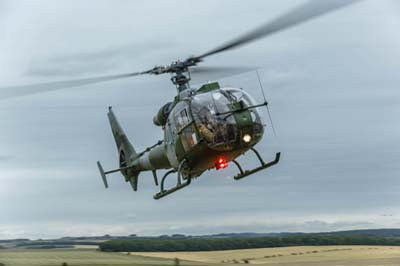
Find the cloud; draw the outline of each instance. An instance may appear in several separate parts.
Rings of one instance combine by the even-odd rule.
[[[260,73],[278,134],[274,139],[267,123],[265,138],[256,146],[265,158],[272,158],[275,151],[282,151],[280,165],[237,182],[230,179],[236,169],[230,167],[222,171],[210,171],[194,181],[192,186],[160,201],[152,201],[152,195],[157,192],[151,173],[141,173],[139,191],[135,194],[118,173],[109,178],[110,189],[104,190],[95,162],[100,159],[108,170],[118,165],[117,153],[106,115],[108,105],[112,105],[127,134],[138,151],[151,145],[163,136],[163,131],[151,123],[157,109],[176,95],[168,76],[148,76],[105,83],[2,101],[0,112],[0,145],[3,158],[0,171],[0,213],[3,235],[46,237],[68,234],[123,234],[127,233],[156,234],[181,232],[195,234],[234,231],[325,231],[369,227],[400,226],[398,216],[375,216],[370,213],[395,214],[399,212],[400,187],[399,172],[400,142],[398,72],[400,60],[393,37],[398,31],[397,24],[393,24],[391,11],[384,8],[383,1],[364,1],[364,9],[358,5],[257,43],[210,58],[202,65],[257,66],[264,68]],[[8,14],[6,27],[0,23],[1,46],[0,74],[2,83],[14,76],[16,84],[22,83],[20,72],[33,79],[48,79],[140,70],[158,63],[162,64],[197,51],[205,51],[286,10],[294,4],[292,0],[282,4],[260,1],[232,5],[229,1],[168,2],[162,3],[129,1],[124,3],[111,1],[94,2],[44,1],[18,5]],[[244,88],[257,100],[262,100],[256,75],[249,73],[221,80],[221,84]],[[246,168],[255,166],[257,159],[249,153],[238,159]]]
[[[0,155],[0,161],[6,161],[12,159],[12,156],[10,156]]]

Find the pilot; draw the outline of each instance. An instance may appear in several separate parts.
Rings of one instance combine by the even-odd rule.
[[[205,138],[207,142],[211,143],[214,142],[214,135],[213,128],[212,124],[213,120],[212,116],[210,112],[207,108],[202,108],[199,112],[199,118],[200,122],[198,125],[199,131],[201,135]]]

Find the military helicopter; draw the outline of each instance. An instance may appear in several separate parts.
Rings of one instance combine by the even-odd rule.
[[[106,176],[119,171],[131,185],[134,191],[137,191],[139,174],[144,171],[151,171],[156,185],[159,186],[158,170],[167,170],[160,182],[160,192],[154,195],[154,199],[159,199],[179,190],[191,184],[192,180],[200,176],[206,171],[212,169],[225,169],[230,161],[238,167],[238,173],[233,179],[238,180],[277,164],[280,159],[280,153],[276,153],[275,158],[266,163],[254,146],[262,139],[265,130],[259,113],[256,109],[269,105],[264,96],[263,102],[257,104],[245,90],[231,87],[221,87],[218,82],[204,84],[196,90],[190,86],[191,72],[207,57],[241,46],[328,13],[361,0],[325,0],[323,1],[310,1],[271,21],[241,36],[198,56],[191,56],[186,59],[176,61],[166,66],[156,66],[148,70],[118,75],[104,76],[86,79],[3,88],[0,92],[0,99],[63,88],[71,87],[142,75],[152,75],[171,74],[171,82],[177,87],[177,94],[173,100],[162,106],[154,117],[153,121],[155,125],[161,127],[164,133],[164,139],[140,152],[136,151],[121,127],[111,107],[109,107],[108,117],[119,155],[119,168],[105,172],[100,162],[96,162],[106,189],[108,185]],[[236,159],[249,151],[254,152],[260,164],[257,168],[245,170]],[[172,175],[176,175],[177,181],[176,185],[170,188],[165,188],[165,180]]]

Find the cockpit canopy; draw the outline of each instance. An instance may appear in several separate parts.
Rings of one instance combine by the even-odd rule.
[[[251,97],[244,91],[236,88],[222,88],[203,93],[198,94],[194,96],[191,102],[192,112],[194,120],[199,131],[202,136],[207,142],[210,147],[217,150],[227,151],[232,150],[243,132],[238,132],[242,129],[238,123],[237,119],[232,111],[233,105],[240,103],[242,108],[254,106],[255,104]],[[249,133],[261,135],[263,130],[261,120],[259,115],[255,109],[248,109],[250,116],[248,123],[252,128]]]

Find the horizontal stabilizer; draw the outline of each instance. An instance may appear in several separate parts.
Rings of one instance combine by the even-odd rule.
[[[97,165],[99,169],[103,182],[105,186],[105,188],[108,188],[108,182],[106,176],[106,175],[122,171],[125,171],[132,168],[133,167],[127,166],[128,167],[123,167],[116,169],[108,171],[104,171],[104,170],[100,162],[98,161],[97,160]],[[137,176],[133,177],[136,178],[136,185],[134,186],[133,187],[137,189]]]

